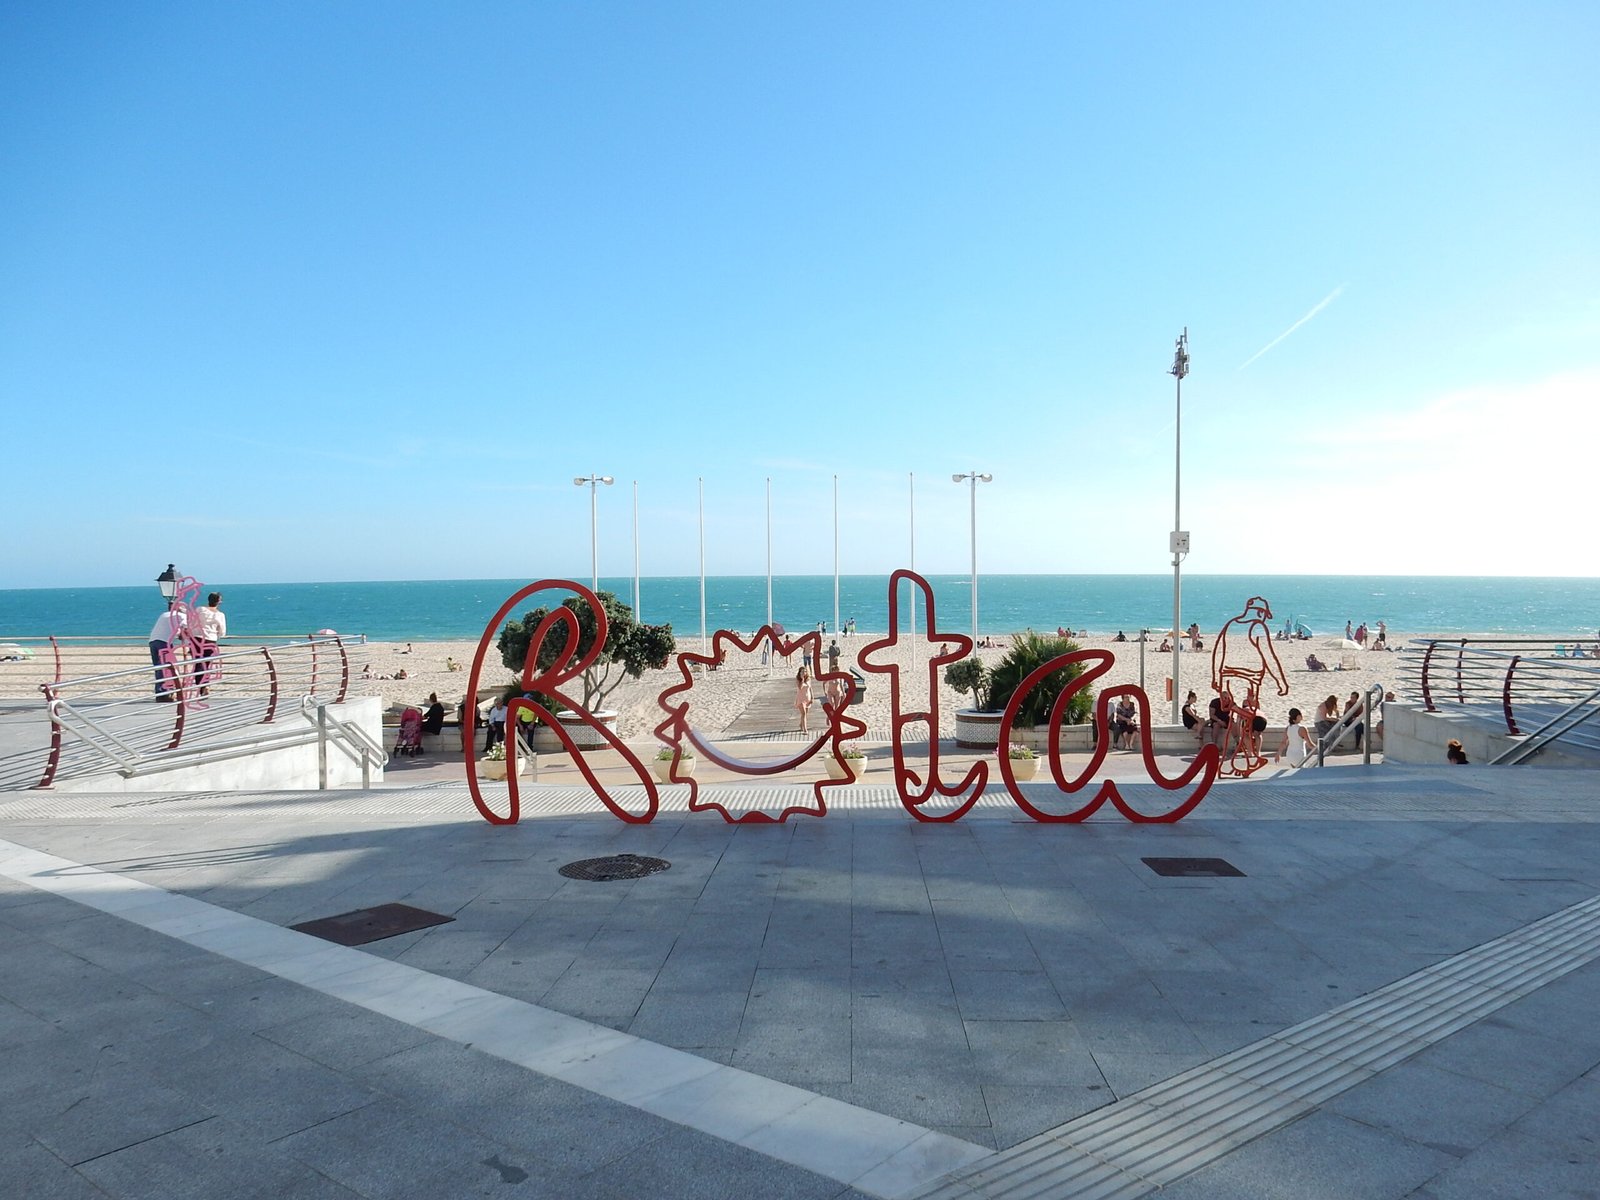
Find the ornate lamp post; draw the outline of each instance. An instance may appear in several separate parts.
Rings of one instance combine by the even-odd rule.
[[[176,571],[174,564],[169,563],[165,571],[157,577],[156,582],[163,597],[170,605],[176,599],[180,577]]]

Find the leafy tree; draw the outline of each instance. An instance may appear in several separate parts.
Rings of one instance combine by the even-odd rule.
[[[983,690],[988,679],[988,670],[977,656],[973,655],[947,666],[944,675],[944,682],[959,692],[971,692],[973,697],[973,707],[981,710],[984,706]]]
[[[609,592],[597,593],[608,624],[607,640],[596,660],[583,674],[583,707],[592,713],[603,708],[608,697],[627,677],[638,679],[646,668],[663,669],[677,646],[670,625],[644,625],[635,621],[631,607]],[[543,606],[507,623],[496,642],[504,665],[521,674],[533,633],[551,610]],[[575,658],[585,655],[594,645],[598,631],[596,616],[588,602],[580,597],[571,597],[562,603],[575,614],[578,627],[578,649]],[[540,669],[549,669],[563,653],[569,636],[564,624],[553,625],[540,648],[537,664]]]
[[[1081,649],[1077,642],[1055,635],[1041,635],[1030,629],[1013,637],[1012,643],[1006,654],[989,673],[987,708],[991,711],[1003,711],[1010,703],[1022,681],[1033,671],[1051,659]],[[1082,664],[1072,664],[1050,673],[1029,692],[1018,712],[1015,725],[1026,728],[1046,721],[1057,698],[1083,671]],[[1082,724],[1088,721],[1093,702],[1091,689],[1084,688],[1072,697],[1063,716],[1063,724]]]

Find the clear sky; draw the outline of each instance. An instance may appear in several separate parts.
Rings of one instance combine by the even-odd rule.
[[[1182,521],[1194,539],[1186,573],[1600,574],[1588,519],[1600,456],[1599,5],[1578,3],[1232,4],[921,3],[11,3],[0,9],[0,399],[7,447],[1,587],[147,583],[166,563],[218,582],[588,575],[590,472],[617,477],[599,496],[601,574],[631,573],[636,480],[644,575],[697,573],[697,479],[704,478],[707,572],[763,574],[769,477],[777,574],[831,572],[835,475],[844,573],[906,566],[914,472],[917,567],[934,574],[967,570],[970,492],[951,473],[992,472],[977,494],[980,568],[984,572],[1168,572],[1174,496],[1174,337],[1187,326],[1193,355],[1182,404]]]

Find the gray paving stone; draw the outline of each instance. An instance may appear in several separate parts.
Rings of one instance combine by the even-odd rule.
[[[1049,976],[1041,970],[1019,971],[955,969],[951,971],[951,979],[963,1018],[972,1021],[1050,1021],[1067,1019],[1067,1009]]]
[[[0,1130],[0,1195],[35,1200],[104,1200],[106,1194],[28,1134],[14,1129]]]
[[[1266,1200],[1298,1200],[1311,1196],[1336,1196],[1344,1200],[1380,1199],[1404,1196],[1456,1161],[1448,1154],[1419,1146],[1327,1113],[1317,1113],[1253,1141],[1224,1158],[1162,1189],[1162,1200],[1199,1200],[1250,1197]]]
[[[1524,1095],[1414,1061],[1400,1064],[1328,1102],[1325,1110],[1460,1158],[1536,1107],[1536,1101]]]
[[[1417,1195],[1428,1200],[1481,1200],[1485,1197],[1506,1197],[1517,1196],[1587,1200],[1597,1194],[1600,1167],[1590,1147],[1579,1145],[1555,1147],[1547,1140],[1515,1132],[1503,1132],[1461,1161],[1442,1169]]]
[[[240,1200],[272,1200],[278,1196],[301,1200],[353,1200],[359,1196],[277,1149],[260,1145],[247,1131],[215,1117],[80,1164],[78,1170],[106,1194],[126,1200],[213,1200],[221,1195]]]
[[[997,1149],[1009,1148],[1039,1134],[1058,1127],[1114,1101],[1115,1097],[1109,1086],[1102,1084],[1021,1085],[1009,1083],[985,1083],[982,1090],[990,1121],[993,1144]]]
[[[983,1085],[1049,1086],[1087,1088],[1105,1081],[1081,1034],[1067,1021],[969,1021],[964,1022],[974,1073]]]

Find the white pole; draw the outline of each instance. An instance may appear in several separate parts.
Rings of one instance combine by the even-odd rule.
[[[598,593],[597,550],[597,487],[591,481],[591,556],[592,578],[592,590]]]
[[[909,570],[915,572],[915,493],[914,472],[908,472],[909,524]],[[916,603],[918,589],[913,588],[910,603],[909,618],[913,634],[918,629]],[[917,640],[914,636],[911,640],[911,665],[914,673],[917,666]],[[899,599],[895,597],[891,602],[897,604]]]
[[[766,623],[770,627],[773,621],[772,553],[771,478],[766,477],[766,560],[767,588]]]
[[[836,635],[840,629],[839,576],[839,521],[838,498],[838,477],[836,473],[833,477],[833,522],[834,544],[834,614],[833,630]]]
[[[697,478],[699,501],[699,554],[700,576],[700,627],[701,653],[708,650],[706,627],[705,538],[704,531],[704,500],[703,477]]]
[[[634,564],[633,599],[634,617],[636,621],[642,620],[640,590],[639,549],[638,486],[637,479],[633,483],[633,534]]]
[[[1181,723],[1181,709],[1184,697],[1181,681],[1181,653],[1182,637],[1181,614],[1181,561],[1187,550],[1187,537],[1182,530],[1181,515],[1181,384],[1189,369],[1189,357],[1187,349],[1187,327],[1177,341],[1172,372],[1176,381],[1175,436],[1175,510],[1172,543],[1174,579],[1173,605],[1172,724]]]
[[[976,530],[976,493],[977,473],[970,474],[970,493],[971,503],[970,520],[971,542],[971,565],[970,570],[972,629],[972,638],[975,648],[979,640],[978,597],[977,541]]]
[[[959,483],[965,481],[970,481],[971,509],[970,521],[971,535],[971,580],[972,639],[975,648],[978,641],[978,581],[977,558],[976,513],[976,483],[981,482],[992,482],[993,475],[971,472],[952,475],[952,481]]]

